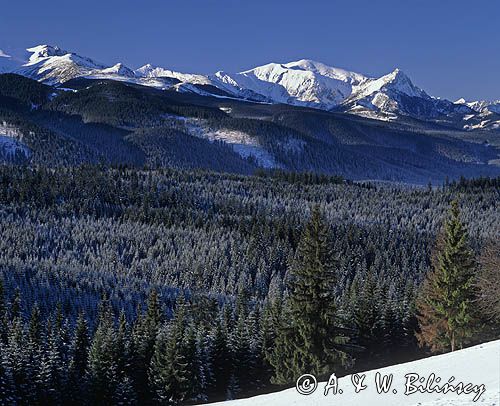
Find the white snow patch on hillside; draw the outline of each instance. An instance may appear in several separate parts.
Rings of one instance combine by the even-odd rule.
[[[227,129],[213,129],[208,126],[204,120],[171,115],[166,115],[165,118],[171,119],[174,127],[191,135],[211,141],[221,141],[231,146],[234,151],[244,158],[253,157],[259,166],[266,168],[275,168],[280,166],[275,160],[273,156],[260,145],[257,139],[246,133],[239,131]]]
[[[30,152],[29,148],[11,136],[3,134],[0,134],[0,156],[7,157],[14,157],[16,154],[21,153],[26,157],[30,157]]]
[[[366,372],[361,374],[366,374],[364,381],[368,388],[356,394],[351,381],[351,375],[338,379],[338,387],[344,391],[335,395],[330,391],[328,397],[323,394],[325,383],[319,383],[315,392],[311,395],[300,395],[295,388],[245,399],[215,403],[226,406],[330,406],[334,405],[345,406],[445,406],[480,405],[489,406],[500,405],[500,339],[455,352]],[[441,378],[440,385],[446,383],[451,377],[455,377],[453,384],[461,382],[485,386],[485,391],[477,401],[473,401],[474,393],[457,395],[453,392],[443,393],[415,393],[405,396],[405,374],[415,373],[426,379],[433,373]],[[375,387],[375,374],[378,372],[383,375],[393,374],[393,380],[390,392],[378,394]],[[397,389],[397,394],[392,393],[392,389]]]
[[[472,125],[464,125],[463,129],[467,130],[488,129],[486,128],[496,129],[500,128],[500,121],[484,120],[482,120],[482,121],[476,124]]]
[[[218,141],[222,141],[232,146],[233,150],[244,158],[253,157],[257,162],[259,166],[266,168],[273,168],[278,166],[275,161],[272,155],[262,148],[256,140],[246,133],[240,131],[225,129],[220,129],[213,132],[206,132],[205,137],[212,141],[216,140]]]
[[[281,146],[285,151],[290,152],[298,153],[302,152],[306,144],[306,142],[302,140],[291,137],[290,137],[283,143],[281,143]]]

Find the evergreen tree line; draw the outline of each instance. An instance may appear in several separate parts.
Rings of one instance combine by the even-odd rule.
[[[294,262],[290,284],[286,297],[263,303],[253,301],[247,287],[241,286],[235,301],[222,303],[194,288],[187,302],[184,293],[178,294],[172,317],[167,320],[168,311],[162,304],[155,289],[151,291],[145,312],[139,307],[131,324],[122,310],[118,317],[106,296],[101,302],[94,328],[90,327],[84,312],[80,314],[74,325],[64,317],[61,306],[45,321],[37,305],[32,306],[31,316],[26,321],[22,315],[21,295],[18,289],[11,305],[1,302],[2,338],[1,393],[6,404],[177,404],[230,398],[257,393],[273,384],[289,384],[304,370],[324,376],[328,369],[338,367],[346,372],[353,364],[352,345],[348,345],[349,340],[358,341],[353,333],[357,328],[336,309],[341,307],[335,289],[338,270],[328,228],[316,207],[299,243],[299,254]],[[358,351],[365,349],[358,344]]]
[[[222,303],[194,290],[187,302],[184,293],[179,293],[170,320],[155,290],[151,291],[145,311],[139,308],[133,321],[129,323],[123,311],[117,316],[106,296],[101,300],[95,328],[89,329],[86,317],[82,312],[73,327],[60,308],[47,320],[43,320],[38,306],[34,305],[29,320],[23,320],[19,290],[9,306],[4,302],[2,285],[0,291],[1,348],[0,391],[4,404],[179,404],[231,398],[258,392],[274,384],[290,384],[305,371],[324,378],[334,371],[342,373],[352,371],[354,366],[380,365],[380,355],[404,347],[411,351],[413,335],[417,337],[421,346],[429,347],[431,351],[451,350],[499,334],[498,328],[485,328],[489,321],[498,319],[499,313],[480,313],[472,307],[478,303],[482,309],[498,303],[483,287],[495,285],[498,270],[489,263],[476,275],[474,271],[474,254],[469,248],[466,226],[461,222],[458,206],[454,201],[444,228],[442,240],[438,240],[434,270],[428,274],[416,302],[417,312],[410,297],[405,316],[415,323],[402,326],[395,323],[394,310],[370,278],[364,279],[362,289],[354,288],[349,296],[348,309],[343,307],[335,288],[338,275],[338,263],[329,229],[318,207],[314,207],[310,220],[303,229],[285,297],[262,305],[251,301],[251,293],[242,285],[234,303]]]
[[[138,309],[133,322],[128,322],[123,312],[116,314],[106,297],[100,302],[98,317],[93,328],[83,311],[74,323],[64,317],[60,307],[45,320],[35,304],[28,319],[21,315],[22,298],[18,291],[12,303],[6,303],[2,294],[0,304],[1,319],[0,352],[0,405],[102,405],[169,404],[202,403],[209,400],[222,400],[255,393],[269,386],[272,369],[266,357],[273,334],[276,314],[267,306],[253,306],[243,288],[235,303],[222,306],[215,300],[201,294],[187,301],[183,293],[179,295],[175,304],[173,317],[169,317],[156,291],[151,292],[144,310]]]

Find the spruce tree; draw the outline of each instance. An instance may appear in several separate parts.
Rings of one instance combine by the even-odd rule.
[[[11,364],[8,355],[8,350],[7,345],[8,341],[8,323],[7,308],[5,300],[4,283],[3,278],[0,274],[0,406],[15,404],[15,390],[13,381]]]
[[[238,318],[238,320],[230,339],[232,364],[233,384],[232,397],[236,396],[238,392],[237,388],[241,388],[245,386],[245,384],[252,384],[248,381],[250,369],[252,365],[250,342],[250,338],[248,333],[246,320],[243,315]]]
[[[0,406],[8,406],[16,404],[15,388],[12,373],[12,365],[9,361],[8,356],[9,355],[8,350],[5,344],[0,341]]]
[[[380,289],[374,277],[371,272],[365,270],[361,286],[357,283],[351,284],[351,294],[352,300],[350,304],[350,311],[352,315],[356,334],[356,342],[362,349],[365,361],[363,365],[370,368],[376,364],[379,350],[384,348],[383,326],[384,318],[384,299]]]
[[[8,321],[7,308],[5,300],[4,284],[3,277],[0,276],[0,343],[5,345],[7,342],[7,329]]]
[[[189,380],[190,374],[188,362],[186,358],[185,340],[186,326],[186,307],[184,299],[181,293],[177,300],[175,317],[170,326],[163,328],[157,336],[150,365],[149,378],[150,388],[151,386],[156,401],[161,404],[179,404],[187,400],[191,390]]]
[[[116,387],[115,392],[113,399],[114,403],[113,404],[117,406],[132,406],[138,404],[137,396],[131,380],[129,377],[125,376],[121,380]]]
[[[218,318],[213,332],[211,358],[213,378],[212,382],[211,391],[215,396],[216,400],[224,400],[225,398],[231,372],[231,365],[228,344],[228,335],[221,318]]]
[[[64,372],[63,361],[61,356],[59,339],[61,339],[59,335],[60,330],[56,328],[57,324],[56,322],[47,335],[45,348],[41,358],[39,370],[37,378],[38,387],[40,388],[39,394],[39,398],[42,404],[60,404],[62,400],[62,391],[64,387]]]
[[[71,369],[77,378],[82,378],[84,375],[88,359],[89,341],[89,336],[87,322],[83,313],[80,313],[77,320],[72,343],[72,350]]]
[[[21,312],[21,293],[19,288],[16,288],[15,293],[15,295],[11,305],[10,312],[10,319],[13,320],[18,319],[16,318],[22,317]]]
[[[202,394],[200,393],[203,377],[203,366],[199,363],[197,344],[196,330],[193,324],[189,323],[186,327],[183,336],[182,349],[187,367],[187,378],[186,382],[188,389],[186,396],[186,399],[199,399]]]
[[[155,343],[159,329],[164,317],[161,308],[157,291],[153,288],[149,294],[147,304],[146,315],[142,314],[140,306],[138,307],[136,319],[132,329],[131,354],[131,373],[133,382],[136,389],[139,402],[142,402],[150,396],[148,382],[148,373],[154,350]]]
[[[280,297],[271,303],[266,304],[262,316],[260,331],[261,365],[261,375],[264,381],[267,382],[271,379],[273,370],[272,361],[274,354],[277,335],[280,329],[281,323],[281,316],[283,303],[281,297]]]
[[[345,351],[345,346],[347,339],[339,325],[337,314],[335,291],[336,287],[336,260],[333,252],[329,229],[318,207],[313,207],[311,218],[305,228],[298,249],[298,260],[292,271],[292,276],[288,305],[290,316],[290,323],[285,324],[278,340],[282,342],[284,351],[280,361],[274,361],[276,383],[289,383],[302,374],[307,373],[323,376],[344,366],[348,357]],[[287,361],[283,357],[291,357]]]
[[[68,379],[69,383],[68,388],[69,390],[68,397],[71,403],[82,403],[85,397],[84,395],[85,389],[85,375],[87,367],[89,347],[90,343],[87,322],[83,313],[80,313],[77,320],[71,345]]]
[[[292,320],[292,315],[289,302],[287,302],[281,307],[280,314],[281,317],[274,325],[276,329],[276,334],[272,348],[268,349],[268,353],[266,358],[274,370],[272,378],[270,383],[282,385],[291,383],[304,373],[306,373],[304,364],[302,354],[299,348],[302,342],[295,326]]]
[[[115,355],[117,363],[117,372],[120,379],[121,380],[128,376],[129,374],[132,363],[132,356],[129,327],[126,320],[125,313],[122,311],[119,318],[118,327],[115,343]]]
[[[213,378],[213,372],[211,360],[212,350],[212,340],[206,327],[202,325],[198,325],[196,329],[196,352],[194,368],[196,372],[196,380],[192,386],[194,390],[193,393],[197,400],[206,402],[208,399],[208,390]]]
[[[469,246],[467,229],[460,219],[460,213],[458,204],[455,200],[451,206],[448,218],[445,223],[443,235],[438,239],[437,250],[437,256],[434,262],[434,269],[426,276],[420,296],[417,301],[419,326],[420,330],[417,334],[417,338],[421,346],[427,346],[434,352],[439,352],[461,348],[473,333],[474,315],[474,303],[476,295],[474,283],[474,270],[475,264],[474,255]]]
[[[159,327],[163,319],[163,315],[159,301],[158,293],[156,289],[152,289],[148,298],[147,309],[145,320],[146,329],[148,330],[148,335],[153,342]]]
[[[99,324],[94,334],[90,348],[88,359],[87,380],[93,404],[100,405],[111,404],[114,395],[117,383],[117,363],[115,351],[115,336],[116,332],[114,322],[112,310],[106,299],[104,299],[101,304],[99,319]]]
[[[38,365],[33,364],[31,355],[32,351],[26,351],[29,346],[23,322],[20,317],[16,317],[12,322],[9,329],[8,344],[5,349],[6,365],[6,369],[12,371],[12,379],[15,390],[16,402],[23,404],[30,404],[34,402],[37,394],[36,387],[36,374]]]
[[[30,321],[28,338],[36,347],[41,345],[42,334],[41,319],[41,315],[39,307],[35,304],[32,309]]]

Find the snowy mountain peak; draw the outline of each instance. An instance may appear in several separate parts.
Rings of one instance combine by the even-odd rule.
[[[154,69],[153,65],[148,63],[144,65],[139,68],[134,70],[137,76],[146,76]]]
[[[107,74],[123,76],[128,77],[135,77],[135,73],[132,70],[121,63],[118,63],[110,67],[100,70],[101,75],[102,74]]]
[[[324,64],[320,62],[309,59],[300,59],[302,60],[288,62],[288,63],[284,64],[285,66],[290,68],[293,67],[301,68],[305,70],[317,71],[324,70],[329,68]]]
[[[397,67],[394,71],[377,79],[368,80],[364,83],[355,91],[353,93],[347,101],[351,103],[368,97],[373,98],[372,103],[378,105],[383,98],[384,104],[388,101],[392,100],[396,95],[404,95],[412,97],[418,97],[428,99],[429,97],[425,92],[414,85],[406,74]],[[377,103],[374,102],[375,99]]]
[[[423,97],[428,96],[422,90],[415,86],[407,75],[403,71],[398,68],[397,67],[394,71],[386,75],[381,78],[384,83],[384,86],[391,85],[397,91],[405,94],[412,97]]]
[[[320,62],[315,61],[307,59],[303,59],[298,61],[286,63],[284,66],[291,69],[300,69],[306,71],[308,71],[324,76],[340,80],[347,81],[350,83],[360,83],[368,79],[367,77],[358,73],[339,68],[329,66]]]
[[[136,75],[136,76],[145,77],[162,77],[167,76],[170,71],[165,69],[161,67],[153,66],[153,65],[149,63],[139,68],[134,71]]]
[[[106,66],[86,57],[81,56],[75,53],[71,53],[56,46],[46,45],[39,45],[26,50],[32,54],[27,63],[14,71],[16,73],[41,81],[48,84],[58,84],[76,77],[88,75],[92,71],[106,68]]]
[[[395,76],[393,77],[399,76],[401,75],[406,76],[403,71],[398,68],[396,68],[389,74],[391,75]]]
[[[397,81],[410,81],[410,80],[406,74],[401,70],[399,68],[395,68],[392,72],[384,76],[386,77],[388,81],[392,82]]]
[[[57,46],[45,45],[40,45],[26,49],[31,55],[28,62],[24,66],[39,64],[37,65],[45,64],[71,63],[88,68],[101,69],[106,68],[106,66],[87,57],[81,56],[75,53],[64,50]]]
[[[183,83],[202,84],[212,84],[210,79],[206,75],[183,73],[179,72],[152,65],[148,63],[134,71],[135,76],[141,78],[170,78],[175,79]]]
[[[28,62],[32,63],[36,63],[41,59],[56,56],[62,56],[68,54],[68,52],[59,48],[58,46],[44,45],[40,45],[26,49],[31,55]]]

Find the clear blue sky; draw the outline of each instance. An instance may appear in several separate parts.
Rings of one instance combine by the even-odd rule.
[[[284,62],[306,58],[371,75],[381,75],[399,67],[409,75],[415,83],[432,95],[455,99],[462,96],[469,99],[500,99],[500,1],[496,0],[407,0],[323,0],[255,0],[251,1],[221,0],[139,0],[33,1],[7,0],[0,7],[0,47],[10,51],[41,43],[49,43],[111,64],[120,61],[133,68],[148,62],[183,71],[209,73],[218,70],[239,71],[270,62]]]

